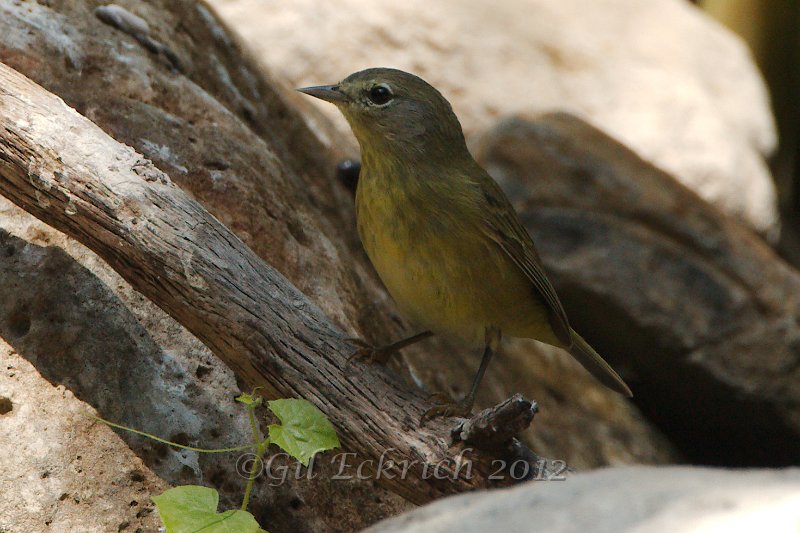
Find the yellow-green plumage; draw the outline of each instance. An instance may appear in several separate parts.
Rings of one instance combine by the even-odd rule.
[[[307,88],[301,91],[335,103],[349,122],[361,147],[362,165],[356,196],[357,228],[367,254],[400,310],[410,321],[426,329],[472,346],[486,345],[483,362],[464,407],[469,406],[489,358],[501,335],[532,338],[569,350],[594,376],[611,388],[629,396],[630,390],[608,364],[570,327],[566,315],[544,271],[532,241],[499,186],[473,159],[466,147],[461,127],[448,102],[438,91],[416,76],[392,69],[371,69],[351,75],[338,85]]]
[[[486,233],[484,220],[491,207],[483,197],[481,186],[459,168],[445,169],[434,178],[408,172],[401,166],[386,169],[365,164],[362,168],[356,196],[358,231],[366,251],[382,280],[403,314],[413,323],[471,346],[483,346],[486,327],[493,327],[510,336],[536,338],[554,345],[565,346],[552,333],[545,304],[533,289],[527,277]]]

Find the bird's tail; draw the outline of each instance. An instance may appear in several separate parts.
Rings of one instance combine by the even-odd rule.
[[[572,356],[588,371],[605,386],[627,397],[633,397],[632,392],[622,379],[610,365],[575,331],[571,330],[573,343],[569,351]]]

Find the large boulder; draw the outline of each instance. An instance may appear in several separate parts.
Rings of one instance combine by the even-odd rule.
[[[149,497],[169,488],[123,440],[106,426],[92,419],[87,405],[69,385],[48,382],[37,369],[36,364],[23,357],[6,341],[0,339],[0,443],[0,486],[3,496],[0,506],[0,531],[20,532],[51,531],[103,533],[109,531],[156,531],[161,523]],[[11,343],[28,327],[24,323],[18,322]],[[7,239],[0,237],[0,248],[11,245]],[[36,254],[38,247],[32,246],[31,253]],[[7,292],[0,289],[0,293],[6,298]],[[119,339],[124,346],[128,339]]]
[[[777,228],[776,192],[764,160],[776,147],[776,136],[767,91],[744,43],[684,0],[560,0],[510,0],[444,1],[410,0],[403,2],[286,0],[264,3],[257,0],[211,0],[211,4],[237,29],[265,63],[298,86],[334,83],[351,72],[373,66],[396,67],[422,75],[450,99],[469,136],[490,126],[497,118],[510,114],[532,117],[541,112],[566,111],[588,120],[632,148],[636,153],[668,172],[702,196],[762,232],[774,235]],[[332,105],[319,107],[348,132]]]
[[[734,471],[718,469],[676,467],[664,468],[627,467],[607,469],[571,476],[565,481],[531,482],[515,488],[450,497],[371,527],[364,533],[409,533],[423,531],[434,533],[482,533],[488,531],[515,533],[546,531],[550,533],[620,533],[624,532],[657,533],[752,531],[761,530],[777,533],[796,533],[800,518],[800,469]]]

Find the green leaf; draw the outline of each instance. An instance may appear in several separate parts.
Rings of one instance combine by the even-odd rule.
[[[308,466],[309,461],[316,453],[338,447],[340,443],[333,426],[324,414],[314,405],[304,399],[281,399],[268,402],[269,408],[281,421],[281,425],[273,424],[269,426],[269,439],[290,455],[300,461],[304,466]]]
[[[189,485],[172,488],[157,496],[152,497],[168,533],[256,533],[262,531],[255,519],[250,513],[238,510],[231,510],[220,513],[216,513],[219,497],[217,491],[206,487]]]

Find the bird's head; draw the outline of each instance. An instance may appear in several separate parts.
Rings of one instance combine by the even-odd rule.
[[[302,88],[299,91],[335,104],[347,119],[362,149],[362,154],[396,155],[406,158],[420,156],[427,158],[452,157],[467,151],[461,126],[450,105],[440,92],[419,77],[399,70],[386,68],[372,68],[352,74],[337,84]]]

